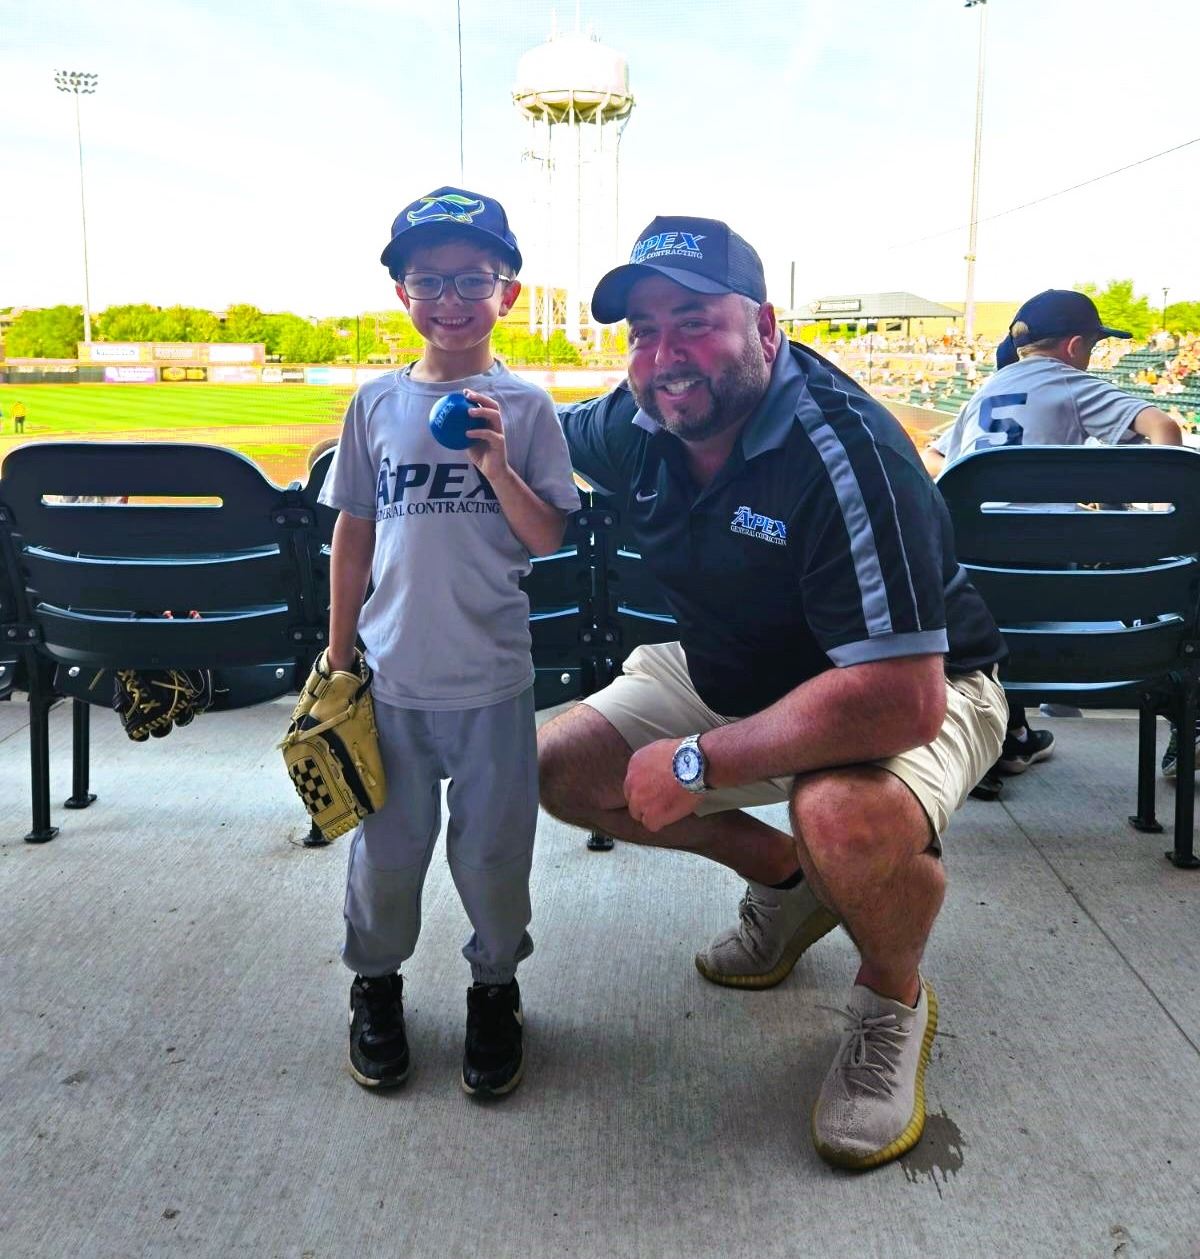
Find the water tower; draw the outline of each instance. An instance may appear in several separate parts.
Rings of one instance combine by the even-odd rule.
[[[573,343],[599,339],[599,330],[591,326],[587,305],[596,280],[620,260],[617,223],[620,138],[634,105],[625,57],[600,43],[592,34],[577,32],[557,35],[525,54],[519,62],[513,98],[528,126],[528,142],[521,158],[534,218],[519,232],[527,263],[523,273],[530,296],[530,329],[547,337],[560,328]]]

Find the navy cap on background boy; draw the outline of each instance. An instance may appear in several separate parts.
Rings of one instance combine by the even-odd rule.
[[[1076,334],[1094,337],[1098,340],[1109,337],[1129,339],[1133,333],[1104,326],[1094,303],[1086,294],[1070,290],[1048,289],[1027,300],[1018,310],[1006,336],[997,349],[997,369],[1019,361],[1018,348],[1041,341]]]

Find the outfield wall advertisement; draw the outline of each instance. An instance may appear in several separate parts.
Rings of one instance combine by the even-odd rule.
[[[79,345],[79,355],[80,361],[104,363],[150,361],[150,345],[130,343],[85,343]]]
[[[263,363],[265,359],[265,346],[261,344],[240,344],[218,343],[200,347],[207,351],[206,356],[208,362],[225,364],[244,363]]]
[[[324,364],[304,366],[263,363],[264,345],[127,343],[80,343],[80,363],[63,360],[13,359],[0,364],[0,383],[145,383],[284,384],[353,387],[395,371],[395,367]],[[610,390],[625,377],[620,369],[561,368],[557,369],[515,368],[513,373],[546,389],[558,388],[591,391],[598,395]]]
[[[199,366],[211,363],[260,365],[265,362],[265,345],[261,343],[247,344],[225,343],[152,343],[82,342],[77,344],[78,359],[82,363],[188,363]]]

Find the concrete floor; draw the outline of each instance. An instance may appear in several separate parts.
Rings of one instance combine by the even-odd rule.
[[[346,842],[313,851],[299,845],[306,826],[274,746],[291,701],[205,718],[159,743],[131,745],[109,713],[94,713],[92,809],[74,814],[57,807],[69,792],[69,711],[53,714],[54,820],[64,829],[49,846],[28,846],[27,707],[0,703],[0,793],[9,803],[0,837],[0,1256],[4,1259],[158,1256],[344,1257],[439,1256],[723,1259],[727,1256],[1200,1257],[1200,874],[1175,870],[1161,858],[1168,838],[1132,832],[1136,723],[1128,716],[1045,721],[1060,740],[1055,759],[1008,783],[1000,804],[967,803],[945,840],[952,887],[926,962],[943,1010],[928,1081],[930,1118],[923,1141],[907,1159],[863,1176],[830,1170],[812,1152],[807,1113],[838,1037],[834,1008],[844,1004],[856,957],[844,934],[826,938],[778,990],[743,994],[708,986],[692,967],[692,952],[734,917],[739,881],[698,859],[619,846],[608,855],[587,852],[582,835],[543,817],[535,866],[535,955],[521,968],[530,1059],[522,1088],[500,1104],[472,1102],[457,1086],[468,971],[458,952],[468,930],[443,861],[436,857],[426,892],[424,936],[405,974],[414,1074],[399,1094],[377,1097],[355,1086],[344,1067],[347,975],[338,958]],[[1160,809],[1169,822],[1170,792],[1160,783]]]

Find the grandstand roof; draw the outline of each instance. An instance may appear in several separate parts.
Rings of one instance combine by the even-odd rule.
[[[885,292],[880,293],[846,294],[823,296],[801,305],[793,311],[780,312],[779,317],[785,320],[800,320],[842,322],[861,320],[928,318],[959,319],[961,312],[907,292]]]

